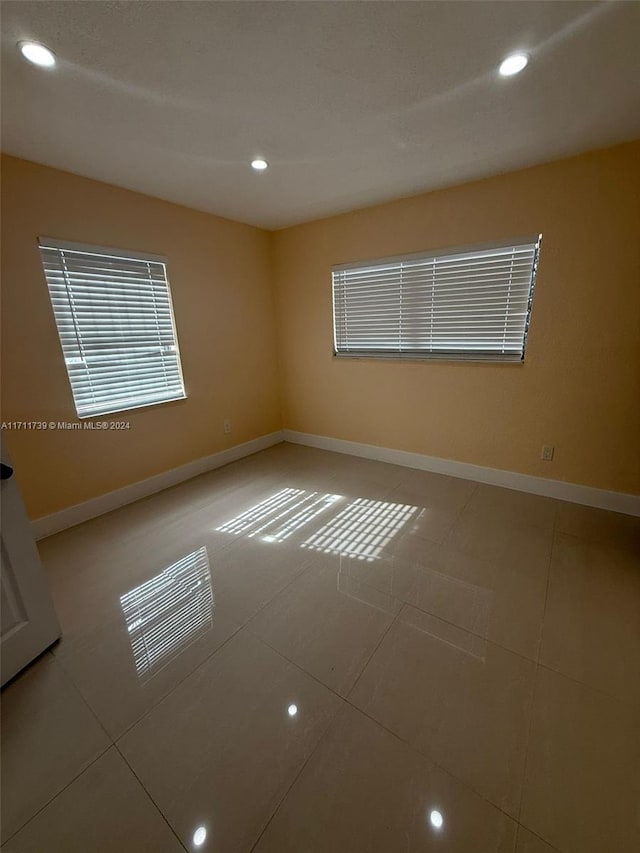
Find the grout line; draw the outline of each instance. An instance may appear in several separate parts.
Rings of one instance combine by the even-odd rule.
[[[259,613],[312,567],[308,560],[309,564],[302,567],[290,581],[265,602],[230,634],[221,644],[210,652],[203,660],[177,680],[169,690],[161,696],[146,710],[123,730],[113,742],[117,743],[137,725],[145,719],[161,704],[170,696],[190,677],[226,647],[236,636],[240,632],[247,627],[252,620],[257,617]]]
[[[539,662],[542,645],[543,633],[551,579],[551,570],[555,540],[555,525],[558,512],[558,506],[556,502],[554,518],[551,534],[551,546],[547,563],[547,574],[542,618],[540,622],[536,651],[533,687],[528,708],[529,720],[525,740],[525,747],[522,765],[521,787],[519,800],[517,808],[517,819],[520,821],[525,794],[525,788],[527,777],[527,768],[529,761],[529,753],[531,742],[535,701],[538,686]]]
[[[571,534],[560,533],[556,533],[554,527],[554,532],[550,554],[544,607],[539,633],[538,650],[536,661],[538,667],[554,673],[611,700],[616,701],[625,706],[636,708],[640,705],[640,701],[636,701],[621,697],[602,688],[593,685],[552,666],[542,663],[540,659],[545,625],[547,617],[547,609],[551,584],[551,571],[553,562],[554,552],[557,551],[557,535],[566,536]],[[577,541],[587,541],[579,537],[571,536]]]
[[[163,694],[139,716],[126,727],[113,741],[115,745],[137,725],[145,719],[160,705],[170,696],[176,691],[179,686],[204,665],[219,652],[244,628],[244,624],[238,627],[218,646],[214,649],[197,665],[175,681],[173,685],[167,692]]]
[[[525,789],[527,777],[527,769],[529,762],[529,755],[533,725],[534,709],[539,677],[540,659],[544,629],[551,579],[551,570],[555,540],[555,525],[558,511],[557,506],[554,516],[554,523],[552,528],[551,545],[547,567],[547,574],[542,618],[540,622],[536,650],[534,679],[532,692],[528,710],[529,718],[526,735],[522,772],[522,781],[517,812],[519,822],[525,795]]]
[[[318,750],[322,742],[327,738],[328,734],[337,723],[337,721],[344,708],[340,707],[328,724],[325,730],[319,737],[317,742],[310,752],[308,756],[302,763],[300,768],[276,805],[273,811],[267,820],[258,835],[254,844],[250,849],[249,853],[253,853],[257,846],[291,791],[300,777],[304,770]]]
[[[514,849],[515,853],[517,853],[518,849],[519,840],[521,825],[519,821],[519,819],[516,824],[516,832],[514,845]]]
[[[564,853],[560,849],[556,847],[544,838],[538,833],[533,831],[530,827],[518,821],[518,835],[516,841],[518,840],[520,828],[525,830],[543,843],[554,853]]]
[[[488,636],[481,634],[448,619],[436,612],[428,610],[421,606],[391,593],[386,592],[371,584],[365,580],[357,580],[357,583],[370,589],[394,599],[402,604],[396,618],[399,618],[403,609],[409,607],[434,618],[443,623],[472,636],[482,640],[489,645],[499,648],[532,664],[536,664],[537,660],[498,642],[489,638]],[[434,571],[413,560],[403,560],[408,564],[427,571]],[[456,579],[454,575],[446,575],[446,573],[441,573],[448,577]]]
[[[472,483],[473,487],[467,499],[456,514],[451,524],[445,533],[440,543],[437,543],[442,547],[451,547],[450,542],[452,534],[455,528],[478,490],[480,485],[478,482],[468,481]]]
[[[396,622],[401,621],[402,611],[407,607],[411,608],[434,618],[443,623],[483,641],[488,645],[497,648],[526,662],[537,668],[544,669],[569,680],[576,684],[595,692],[608,699],[618,702],[623,705],[635,708],[638,703],[627,701],[616,695],[569,675],[562,671],[541,663],[535,659],[512,649],[485,636],[453,622],[434,612],[426,610],[420,606],[383,591],[361,579],[358,583],[398,601],[401,605],[400,609],[367,660],[349,692],[354,689],[372,658],[384,639]],[[331,690],[337,696],[345,701],[349,701],[347,696],[342,695],[313,675],[263,638],[252,629],[251,624],[262,608],[241,626],[247,629],[251,634],[274,651],[296,666],[327,689]],[[324,568],[313,563],[297,576],[296,580],[311,569]],[[281,593],[278,593],[268,604],[272,602]]]
[[[518,806],[518,818],[507,812],[490,800],[466,780],[459,777],[438,762],[428,753],[424,752],[389,728],[362,708],[354,704],[350,697],[365,671],[372,658],[391,629],[398,621],[404,606],[413,606],[403,601],[403,606],[394,617],[390,624],[381,637],[346,696],[341,694],[311,673],[302,666],[254,632],[248,623],[246,628],[254,637],[333,694],[352,708],[368,718],[410,749],[421,756],[493,807],[517,824],[519,822],[520,802]],[[536,662],[508,649],[503,649],[535,666],[534,677],[537,671],[537,666]],[[484,637],[478,637],[495,646],[499,645],[488,640]],[[534,681],[530,711],[533,706]],[[465,631],[453,623],[446,623]],[[521,789],[520,803],[523,798]],[[531,715],[528,725],[531,726]],[[522,782],[524,785],[524,769]]]
[[[296,662],[256,634],[247,627],[252,636],[288,662],[305,675],[330,692],[345,704],[371,721],[409,749],[414,752],[471,792],[493,808],[502,813],[512,822],[517,823],[518,819],[490,800],[466,780],[458,776],[437,761],[429,754],[421,750],[388,727],[361,707],[357,705],[347,696],[342,695]],[[355,683],[349,691],[349,695],[355,687]]]
[[[46,657],[50,657],[50,664],[59,668],[63,678],[69,685],[73,692],[87,709],[108,741],[108,745],[76,773],[60,790],[55,793],[26,821],[3,842],[3,846],[29,823],[44,809],[108,751],[115,743],[113,739],[83,695],[62,662],[53,653],[50,646],[28,665],[27,669],[17,674],[15,678],[28,671],[41,660]],[[5,687],[12,683],[12,679]]]
[[[109,750],[115,746],[114,742],[109,742],[109,744],[79,772],[52,796],[40,807],[17,829],[3,841],[2,845],[3,849],[5,845],[26,827],[42,812],[68,788],[76,781],[91,767],[105,755]]]
[[[347,702],[346,697],[342,695],[299,664],[253,631],[249,625],[245,627],[252,637],[275,653],[323,688],[331,693],[342,702]]]
[[[547,608],[551,583],[551,573],[555,547],[556,543],[555,524],[552,532],[551,545],[547,567],[547,577],[545,589],[545,593],[543,611],[542,617],[538,634],[538,638],[536,659],[536,663],[540,663],[540,656],[542,648],[542,644],[544,633],[544,628],[547,612]]]
[[[115,740],[109,733],[96,713],[87,701],[63,663],[47,650],[42,655],[48,654],[63,673],[73,690],[80,698],[100,727],[109,741],[108,745],[45,803],[3,842],[6,843],[18,833],[75,781],[110,749],[115,747],[164,819],[168,823],[164,815],[126,760],[119,747],[118,742],[136,725],[144,719],[188,678],[223,648],[265,607],[296,580],[314,566],[309,560],[307,565],[301,569],[291,581],[266,602],[245,622],[238,627],[221,645],[214,650],[197,666],[176,683],[171,690],[162,696],[143,714],[132,722]],[[177,837],[182,847],[182,841]],[[344,697],[338,697],[343,701]],[[171,831],[175,834],[171,826]],[[255,637],[256,635],[250,632]]]
[[[97,714],[87,700],[71,675],[65,666],[64,661],[53,655],[52,656],[60,668],[64,676],[89,712],[105,735],[111,746],[116,742],[108,731]]]
[[[55,655],[51,655],[64,673],[74,689],[106,735],[110,743],[105,749],[55,794],[7,839],[5,843],[21,831],[44,809],[114,746],[179,842],[182,848],[186,849],[176,834],[171,825],[138,777],[121,751],[118,742],[135,726],[148,716],[177,690],[180,685],[207,663],[242,631],[246,629],[248,633],[292,665],[298,670],[337,697],[342,704],[312,749],[275,807],[250,850],[254,850],[308,764],[344,712],[347,705],[370,720],[402,744],[425,759],[455,781],[516,823],[516,845],[520,826],[526,827],[519,821],[524,797],[524,784],[526,777],[526,768],[529,758],[530,739],[533,723],[533,709],[540,670],[545,669],[616,701],[626,704],[622,699],[540,663],[540,655],[551,580],[551,566],[556,536],[563,532],[557,529],[560,502],[557,498],[552,530],[552,544],[549,560],[543,614],[539,630],[536,658],[533,662],[535,667],[534,680],[529,709],[529,724],[527,732],[520,798],[517,811],[517,818],[505,811],[476,790],[470,783],[460,778],[434,760],[428,753],[424,752],[405,740],[363,709],[355,705],[350,698],[376,653],[393,627],[399,620],[405,606],[412,607],[458,629],[531,662],[531,659],[489,640],[485,637],[447,620],[436,614],[391,595],[395,599],[402,605],[380,637],[375,647],[362,666],[354,682],[347,692],[347,696],[343,696],[264,640],[252,630],[251,624],[259,614],[299,579],[320,566],[312,559],[306,560],[300,570],[233,631],[218,647],[214,649],[196,666],[175,682],[168,692],[161,696],[116,739],[110,736],[101,721],[80,691],[71,674]],[[442,542],[437,544],[443,546],[450,539],[451,533],[479,488],[479,484],[474,482],[474,486],[465,502],[458,511]],[[391,499],[392,495],[403,487],[401,482],[389,491],[385,499]],[[151,501],[163,492],[147,496],[141,500]],[[194,505],[193,509],[196,513],[208,510],[207,504],[199,509]],[[111,512],[125,511],[136,504],[132,504],[128,507],[121,507]],[[379,592],[381,591],[364,581],[358,581],[364,585]],[[205,472],[203,476],[211,475],[223,469],[216,469],[215,471]],[[386,463],[375,460],[366,460],[384,466]],[[297,468],[292,468],[289,473],[293,475],[297,474]],[[151,531],[144,531],[140,536],[145,537]],[[172,488],[183,487],[183,483]],[[192,512],[191,507],[184,512]],[[90,519],[87,524],[98,519]],[[237,487],[243,488],[248,483]],[[230,467],[235,463],[229,463]]]
[[[528,722],[525,740],[525,746],[522,764],[520,794],[517,805],[517,820],[520,821],[525,793],[525,788],[527,777],[527,768],[529,761],[529,751],[531,743],[531,735],[533,727],[534,708],[538,684],[539,664],[535,663],[535,667],[533,683],[530,700],[528,704]]]
[[[401,613],[405,605],[394,597],[395,600],[399,601],[401,605],[389,624],[386,630],[384,631],[374,649],[365,662],[345,698],[348,702],[348,697],[352,694],[367,668],[369,664],[387,636],[398,621]]]
[[[490,806],[503,814],[511,821],[517,824],[519,820],[492,801],[485,795],[476,789],[469,781],[458,776],[446,767],[437,761],[429,754],[403,738],[379,720],[374,717],[361,707],[354,704],[347,698],[346,703],[353,709],[366,717],[398,741],[437,768],[446,775],[467,790],[471,792]]]
[[[581,680],[562,671],[542,663],[538,663],[538,668],[552,673],[602,697],[610,701],[618,703],[624,707],[637,710],[640,706],[640,701],[624,699],[619,696]]]
[[[113,745],[122,759],[147,796],[152,804],[168,827],[171,832],[181,846],[183,850],[187,851],[187,847],[183,843],[170,822],[143,783],[117,744]]]
[[[252,629],[251,624],[255,617],[253,617],[244,626],[252,636],[324,688],[328,690],[341,700],[348,702],[348,696],[353,690],[373,656],[380,646],[382,642],[398,619],[405,603],[395,598],[401,605],[398,611],[393,617],[387,628],[385,629],[375,647],[363,665],[353,684],[349,688],[346,695],[341,694],[335,689],[323,681],[273,645]],[[321,570],[326,568],[315,564],[308,566],[308,570],[317,569]],[[379,592],[374,586],[369,588],[374,589]]]
[[[56,659],[75,688],[112,743],[114,743],[128,733],[130,729],[147,716],[156,707],[177,689],[189,676],[195,672],[228,643],[243,628],[256,618],[261,611],[273,601],[301,576],[314,566],[313,560],[309,560],[309,564],[301,569],[286,585],[279,590],[242,624],[219,646],[208,655],[193,669],[188,672],[171,687],[167,692],[162,694],[142,715],[138,717],[114,739],[105,728],[100,719],[81,693],[71,673],[64,665],[63,661]],[[383,635],[361,670],[358,680],[382,641],[397,619],[402,609],[401,606],[398,612]],[[456,517],[456,521],[478,487],[476,483],[474,488]],[[233,546],[232,541],[220,550],[224,553]],[[145,499],[152,500],[157,495],[150,495]],[[401,486],[399,486],[389,492],[389,496]],[[403,605],[408,603],[400,599],[396,599]],[[375,589],[364,582],[369,588]]]

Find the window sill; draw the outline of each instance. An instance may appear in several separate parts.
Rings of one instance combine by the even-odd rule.
[[[450,354],[436,355],[431,354],[425,355],[412,354],[406,355],[394,354],[334,353],[332,359],[339,360],[380,361],[413,362],[423,362],[472,363],[517,366],[524,365],[524,358],[519,356],[479,356],[474,355],[464,356],[458,356]]]
[[[115,415],[125,414],[143,409],[177,403],[187,400],[187,394],[180,396],[152,402],[147,402],[125,408],[111,409],[107,411],[87,413],[83,414],[77,414],[77,417],[82,420],[87,420],[103,418]]]

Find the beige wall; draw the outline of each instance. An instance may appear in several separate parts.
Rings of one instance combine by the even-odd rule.
[[[640,492],[640,143],[636,142],[283,230],[274,234],[274,269],[285,426],[291,429],[620,491]],[[544,234],[525,365],[514,365],[333,359],[332,353],[331,264],[335,264],[539,233]],[[555,445],[554,462],[540,461],[541,444]]]
[[[2,156],[2,420],[7,421],[77,421],[37,246],[38,235],[166,255],[188,399],[104,418],[131,422],[128,432],[8,431],[4,433],[30,516],[36,518],[280,428],[268,233],[257,229],[11,157]],[[223,435],[223,418],[232,419],[232,435]]]
[[[280,428],[280,396],[287,428],[626,492],[640,493],[640,146],[638,142],[270,233],[11,157],[2,156],[2,420],[7,421],[76,421],[76,415],[37,249],[38,235],[167,255],[188,399],[108,417],[131,422],[126,432],[4,431],[30,515],[34,519]],[[331,264],[538,233],[544,236],[525,365],[339,360],[332,358]],[[538,459],[543,442],[557,448],[552,464]],[[232,435],[224,436],[221,422],[228,417],[234,422]]]

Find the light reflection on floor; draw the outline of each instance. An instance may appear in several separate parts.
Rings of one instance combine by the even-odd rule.
[[[420,569],[413,587],[412,601],[419,609],[424,602],[425,610],[429,610],[429,602],[436,601],[440,602],[449,601],[456,603],[455,619],[450,620],[477,635],[488,636],[490,625],[490,619],[494,604],[495,592],[493,588],[483,586],[449,574],[444,573],[423,565]]]
[[[174,563],[147,581],[120,597],[120,602],[126,622],[138,677],[149,678],[170,660],[182,647],[196,639],[199,633],[211,625],[214,600],[207,549],[203,546]]]
[[[352,557],[357,559],[370,561],[380,557],[383,549],[399,532],[408,522],[417,517],[420,509],[414,506],[360,498],[353,500],[340,512],[319,530],[302,543],[301,547],[323,552]]]
[[[343,571],[342,568],[337,573],[337,588],[339,592],[350,597],[359,602],[387,613],[393,613],[393,599],[389,596],[373,587],[370,587],[356,580],[350,575],[349,571]]]
[[[409,521],[416,519],[425,510],[415,506],[362,498],[349,499],[339,494],[313,492],[302,489],[285,488],[221,525],[215,531],[254,538],[259,537],[266,542],[281,542],[308,525],[321,514],[333,509],[341,510],[301,544],[302,548],[369,561],[379,558],[383,549]]]
[[[342,496],[334,494],[322,494],[301,489],[285,488],[217,528],[216,531],[244,535],[250,538],[259,536],[266,542],[281,542],[288,538],[291,534],[305,526],[321,513],[332,507]]]
[[[401,616],[401,621],[415,629],[434,638],[444,644],[452,647],[476,659],[482,663],[486,663],[487,645],[487,640],[483,637],[471,633],[453,624],[432,616],[426,612],[412,608]]]

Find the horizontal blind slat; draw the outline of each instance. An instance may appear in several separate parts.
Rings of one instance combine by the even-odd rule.
[[[457,251],[449,256],[443,252],[436,256],[397,258],[392,260],[334,269],[333,276],[334,335],[336,353],[347,352],[369,353],[390,352],[398,354],[440,352],[465,355],[475,352],[523,356],[530,313],[539,240],[535,243],[510,245],[484,250]]]
[[[112,254],[53,245],[49,240],[39,248],[77,412],[80,416],[104,414],[184,397],[185,393],[165,263],[158,259],[130,258],[126,252]]]

